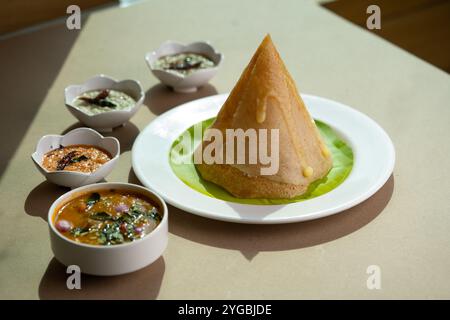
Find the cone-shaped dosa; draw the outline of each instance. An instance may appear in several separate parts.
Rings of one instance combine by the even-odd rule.
[[[260,45],[221,109],[212,127],[223,134],[223,146],[214,149],[215,155],[221,152],[222,163],[198,163],[196,166],[202,177],[221,186],[235,196],[242,198],[291,198],[305,193],[312,182],[326,176],[332,165],[331,155],[321,138],[315,123],[309,114],[292,78],[286,68],[269,35],[267,35]],[[261,129],[266,129],[267,146],[257,145],[256,153],[251,146],[252,135],[245,135],[246,146],[239,151],[237,139],[225,139],[234,132],[256,132],[256,139],[263,138]],[[196,150],[196,156],[208,151],[208,146],[215,141],[206,132],[203,142]],[[267,159],[261,158],[261,154],[269,154],[272,160],[278,163],[267,163]],[[244,157],[246,162],[239,161],[239,156]]]

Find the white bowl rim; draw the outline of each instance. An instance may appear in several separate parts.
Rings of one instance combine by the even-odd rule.
[[[140,101],[145,97],[145,93],[139,80],[132,79],[128,79],[118,80],[110,76],[101,73],[91,77],[85,81],[81,84],[73,84],[69,85],[64,89],[65,101],[65,105],[71,108],[76,111],[81,113],[86,116],[92,118],[104,116],[106,114],[114,113],[117,114],[127,114],[132,112],[136,108],[140,105]],[[84,112],[72,105],[72,102],[67,101],[67,93],[69,89],[77,87],[82,87],[88,82],[98,78],[102,78],[110,80],[117,84],[122,82],[129,81],[136,83],[140,89],[139,94],[139,99],[136,100],[133,106],[128,110],[111,110],[105,113],[100,113],[91,115]],[[84,93],[90,91],[84,91]],[[109,88],[104,88],[107,89]]]
[[[225,58],[224,54],[216,50],[210,42],[209,40],[205,41],[197,41],[186,44],[184,44],[178,41],[171,40],[167,40],[161,44],[158,48],[152,51],[146,53],[144,58],[151,71],[155,71],[169,74],[177,78],[182,79],[187,79],[194,75],[194,73],[200,73],[209,72],[212,70],[218,70]],[[165,46],[172,44],[182,46],[183,50],[176,52],[178,53],[188,52],[183,49],[191,45],[204,44],[210,47],[213,52],[219,56],[218,62],[212,67],[204,69],[199,69],[192,73],[185,75],[175,71],[166,70],[154,68],[153,64],[150,60],[150,56],[156,56],[159,58],[163,56],[157,55],[157,51]]]
[[[115,248],[121,248],[138,244],[143,240],[147,240],[147,238],[154,236],[156,230],[162,228],[163,221],[167,221],[168,217],[168,209],[166,204],[164,200],[157,194],[153,191],[148,188],[135,184],[131,183],[117,182],[105,182],[101,183],[97,183],[78,187],[67,192],[62,195],[55,200],[52,204],[48,212],[47,219],[48,224],[51,230],[61,239],[72,244],[77,245],[83,247],[102,250],[112,250]],[[162,205],[164,213],[160,222],[157,227],[143,237],[135,241],[107,246],[86,244],[74,241],[68,238],[63,236],[56,228],[52,220],[54,212],[56,208],[63,200],[62,198],[67,196],[70,194],[74,194],[85,188],[97,186],[101,189],[107,189],[108,185],[112,185],[122,187],[126,190],[126,187],[136,188],[149,193],[156,197]]]
[[[45,135],[40,138],[38,142],[34,151],[31,156],[32,160],[48,175],[53,175],[57,174],[59,175],[63,174],[68,175],[74,175],[85,176],[87,177],[93,175],[101,166],[92,172],[88,173],[75,171],[65,171],[63,170],[49,171],[44,167],[43,167],[41,163],[36,160],[34,156],[37,152],[37,149],[43,139],[50,137],[57,137],[62,138],[70,133],[78,131],[89,131],[98,136],[102,139],[110,139],[116,142],[118,150],[115,156],[103,164],[102,166],[115,160],[120,157],[120,143],[118,139],[114,137],[105,137],[95,130],[91,128],[85,127],[80,127],[72,130],[62,135],[52,134]]]

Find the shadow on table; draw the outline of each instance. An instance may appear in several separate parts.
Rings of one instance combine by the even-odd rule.
[[[358,230],[376,218],[383,210],[391,199],[394,187],[394,178],[392,174],[383,187],[371,197],[362,203],[341,213],[315,220],[297,223],[273,225],[261,225],[241,224],[225,222],[208,219],[188,213],[168,204],[170,218],[169,231],[174,234],[192,241],[215,247],[238,250],[249,260],[253,259],[260,251],[275,251],[295,249],[309,247],[335,240]],[[141,184],[131,168],[128,179],[130,183]]]
[[[170,217],[169,231],[176,235],[195,242],[215,247],[238,250],[250,261],[261,251],[275,251],[296,249],[314,246],[338,239],[356,231],[372,221],[381,213],[391,199],[394,187],[394,179],[392,175],[382,188],[370,198],[358,205],[341,213],[315,220],[298,223],[277,225],[252,225],[223,222],[204,218],[185,212],[168,204]],[[140,184],[134,173],[130,170],[129,182]]]
[[[190,101],[217,94],[218,93],[214,86],[207,84],[199,88],[196,92],[190,93],[179,93],[174,91],[170,88],[162,84],[157,84],[149,89],[146,93],[144,103],[155,115],[159,115],[172,108],[179,105]]]
[[[2,69],[0,73],[0,95],[2,99],[2,124],[0,128],[0,144],[2,148],[0,155],[0,177],[2,175],[12,157],[32,122],[53,83],[78,37],[81,32],[76,30],[69,32],[64,22],[52,25],[32,32],[28,32],[5,39],[0,39],[0,61],[2,61]],[[83,15],[83,24],[87,21],[89,15]],[[40,51],[39,48],[46,48]]]
[[[47,220],[48,211],[52,204],[58,197],[67,192],[71,190],[69,188],[58,186],[47,181],[44,181],[34,188],[28,195],[25,201],[24,208],[25,211],[28,215],[41,217],[44,221],[48,221]]]
[[[117,276],[101,277],[81,274],[81,289],[77,289],[69,290],[66,285],[67,279],[70,275],[66,273],[66,267],[53,258],[50,262],[44,275],[39,285],[39,296],[42,300],[65,299],[156,299],[159,293],[165,270],[165,263],[163,257],[161,257],[150,265],[133,273]]]
[[[132,167],[129,172],[128,178],[128,182],[131,183],[139,185],[143,185],[142,184],[137,177]]]
[[[134,142],[140,131],[136,125],[128,120],[123,126],[117,127],[111,132],[105,132],[100,134],[106,137],[114,137],[118,139],[120,143],[121,153],[131,150]],[[65,134],[72,130],[80,127],[84,127],[83,123],[77,122],[64,130],[61,134]]]

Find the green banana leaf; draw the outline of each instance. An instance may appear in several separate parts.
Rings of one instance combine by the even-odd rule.
[[[183,138],[183,134],[173,142],[169,156],[169,161],[172,169],[176,176],[188,186],[197,191],[210,197],[227,201],[245,204],[260,205],[286,204],[291,203],[298,202],[314,198],[324,194],[332,190],[338,186],[344,181],[351,171],[353,166],[353,153],[351,148],[342,140],[338,136],[329,126],[322,122],[316,120],[315,122],[324,141],[332,154],[333,162],[333,166],[327,176],[312,183],[305,194],[291,199],[244,199],[235,197],[221,187],[211,182],[202,179],[193,162],[193,152],[201,141],[200,137],[195,137],[194,132],[195,124],[184,133],[184,138],[189,137],[191,145],[187,154],[184,148],[179,145]],[[211,118],[202,122],[202,137],[204,131],[214,122],[215,118]],[[183,161],[187,156],[189,161]]]

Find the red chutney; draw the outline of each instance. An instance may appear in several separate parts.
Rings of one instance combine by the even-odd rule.
[[[92,173],[105,163],[112,159],[111,155],[105,150],[96,146],[79,144],[79,145],[60,146],[60,148],[52,150],[44,155],[42,166],[49,171],[57,171],[61,170],[70,171],[74,171],[86,173]]]

